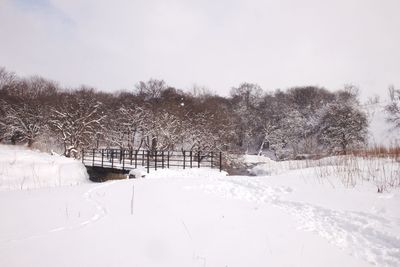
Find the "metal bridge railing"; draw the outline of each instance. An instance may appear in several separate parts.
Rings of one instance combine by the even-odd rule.
[[[222,152],[204,151],[161,151],[143,150],[121,149],[87,149],[82,151],[81,157],[83,165],[87,166],[126,170],[134,169],[141,166],[146,168],[149,174],[150,169],[179,168],[185,169],[188,168],[200,168],[204,167],[213,168],[218,168],[221,172],[223,167],[222,160]]]

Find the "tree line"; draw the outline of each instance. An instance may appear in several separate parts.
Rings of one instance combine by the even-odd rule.
[[[139,82],[132,90],[107,93],[87,87],[81,87],[73,89],[62,88],[57,83],[38,76],[28,77],[21,77],[0,67],[0,143],[24,144],[42,149],[59,151],[69,157],[77,157],[82,149],[104,147],[155,150],[199,150],[230,151],[267,154],[278,159],[294,158],[306,155],[341,153],[366,144],[368,121],[366,115],[359,106],[357,88],[349,86],[335,92],[312,86],[265,92],[257,84],[245,83],[233,88],[229,97],[223,97],[204,90],[195,90],[188,92],[167,85],[165,81],[153,79],[145,82]],[[397,105],[393,104],[391,109],[396,110]]]

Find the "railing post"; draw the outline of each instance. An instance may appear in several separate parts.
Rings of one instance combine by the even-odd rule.
[[[147,173],[149,173],[150,167],[150,160],[149,162],[150,158],[150,152],[148,149],[147,154]],[[143,153],[144,155],[144,150]]]
[[[123,149],[121,149],[122,161],[122,169],[124,172],[125,168],[125,150]]]
[[[213,168],[213,150],[211,153],[211,168]]]
[[[156,149],[154,153],[155,165],[155,170],[157,170],[157,151]]]
[[[162,152],[162,156],[161,154],[162,158],[162,169],[164,169],[164,149]]]
[[[95,150],[94,148],[92,151],[92,166],[94,166]]]
[[[170,153],[168,150],[167,155],[167,168],[171,167],[169,166],[170,164],[169,165],[170,161]]]
[[[135,157],[135,168],[137,168],[137,158],[138,150],[136,150]]]
[[[190,168],[192,168],[192,149],[190,152]]]
[[[143,149],[142,154],[142,166],[144,166],[144,162],[145,152]]]
[[[185,151],[183,151],[183,169],[185,169],[186,158],[185,155]]]
[[[219,167],[221,173],[222,170],[222,152],[219,152]]]
[[[115,150],[111,149],[111,155],[110,153],[111,161],[111,167],[113,170],[113,165],[114,161],[113,163],[114,155],[114,151]]]
[[[84,165],[84,149],[82,149],[82,162]]]
[[[131,147],[129,153],[130,160],[130,164],[132,167],[132,159],[133,161],[132,156],[133,152]]]
[[[102,153],[101,160],[101,167],[103,167],[104,157],[104,149],[101,149],[101,155]]]
[[[200,163],[201,157],[200,159],[201,155],[201,151],[198,151],[198,168],[200,168]]]

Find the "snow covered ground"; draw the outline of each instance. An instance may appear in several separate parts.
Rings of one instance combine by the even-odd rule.
[[[380,194],[376,193],[376,185],[366,182],[347,188],[339,178],[332,176],[318,176],[314,168],[293,168],[277,172],[271,171],[271,176],[229,176],[216,170],[202,169],[172,170],[160,170],[150,173],[147,178],[116,181],[99,184],[84,184],[73,187],[60,187],[0,192],[0,266],[183,266],[253,266],[400,266],[400,192],[396,189]]]

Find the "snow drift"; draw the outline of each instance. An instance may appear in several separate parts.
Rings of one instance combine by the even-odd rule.
[[[87,172],[83,164],[76,160],[56,155],[51,155],[44,153],[33,151],[23,147],[10,146],[6,145],[0,145],[0,190],[21,190],[45,187],[50,187],[72,185],[80,184],[89,181]]]

